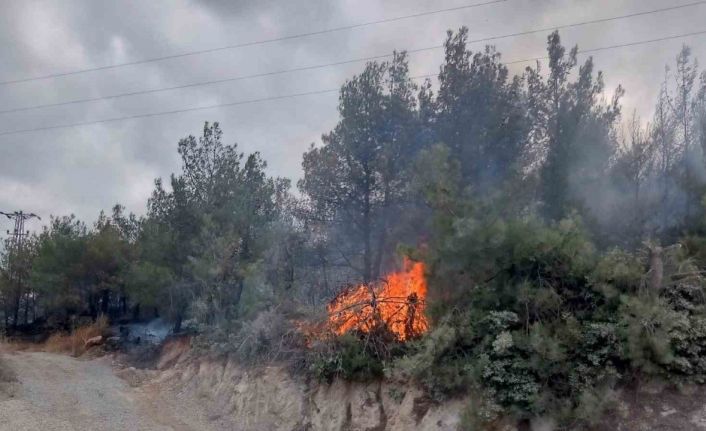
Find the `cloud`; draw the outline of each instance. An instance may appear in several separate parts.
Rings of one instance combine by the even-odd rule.
[[[47,215],[73,213],[90,223],[100,211],[120,202],[136,213],[143,213],[155,177],[165,177],[180,168],[175,145],[183,136],[199,133],[204,121],[220,121],[227,143],[237,142],[244,152],[260,151],[268,162],[271,174],[296,178],[301,174],[301,153],[337,122],[336,93],[36,133],[0,136],[0,210],[22,209]],[[73,0],[5,1],[0,19],[0,80],[50,74],[282,36],[364,22],[441,8],[432,0],[340,0],[245,1],[203,0],[96,2]],[[413,49],[442,43],[447,29],[468,25],[471,38],[491,36],[663,7],[661,0],[591,1],[510,0],[504,3],[292,40],[52,79],[0,86],[0,107],[4,109],[217,79],[388,53],[395,49]],[[323,69],[85,104],[0,115],[0,131],[88,121],[337,87],[364,65],[354,64]],[[594,54],[598,68],[606,72],[606,85],[611,90],[621,83],[627,87],[626,113],[635,108],[648,118],[667,62],[672,62],[682,42],[674,41]],[[566,44],[589,48],[698,30],[702,9],[684,10],[561,31]],[[544,55],[545,33],[495,41],[505,60]],[[444,53],[435,51],[410,55],[412,74],[437,72]],[[695,56],[706,58],[706,44],[692,38]],[[462,5],[468,1],[455,0],[444,3],[443,7]]]

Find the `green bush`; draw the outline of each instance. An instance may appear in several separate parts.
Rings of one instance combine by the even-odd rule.
[[[591,425],[614,403],[614,387],[640,374],[654,375],[679,383],[685,381],[706,381],[706,284],[698,268],[683,250],[674,248],[665,253],[663,287],[658,291],[648,291],[649,268],[647,252],[598,251],[584,233],[580,220],[573,217],[549,227],[531,218],[507,221],[457,217],[429,249],[426,255],[430,270],[430,307],[435,329],[410,345],[406,354],[394,362],[389,373],[406,375],[419,383],[433,399],[438,400],[471,391],[480,394],[464,417],[465,429],[480,429],[499,417],[495,407],[516,418],[553,417],[560,429],[577,429]]]
[[[676,383],[687,381],[702,383],[706,382],[706,315],[701,311],[688,311],[683,309],[685,303],[689,309],[696,305],[689,301],[679,301],[678,305],[663,297],[650,297],[640,296],[626,299],[621,314],[621,328],[623,332],[623,345],[625,358],[630,364],[632,368],[643,373],[663,377]]]
[[[330,382],[337,377],[355,381],[367,381],[382,377],[383,373],[383,361],[376,353],[371,344],[351,333],[330,340],[321,342],[311,348],[308,354],[309,371],[318,379]]]
[[[484,431],[502,429],[501,427],[493,427],[500,420],[503,413],[502,407],[495,402],[494,397],[481,389],[477,387],[476,392],[470,395],[469,403],[461,413],[460,423],[458,427],[459,431]]]
[[[463,355],[464,339],[463,334],[451,324],[447,322],[440,325],[422,339],[412,343],[407,354],[397,360],[389,372],[400,375],[404,378],[413,378],[423,387],[434,400],[439,401],[443,400],[449,396],[466,391],[473,381],[473,371]]]

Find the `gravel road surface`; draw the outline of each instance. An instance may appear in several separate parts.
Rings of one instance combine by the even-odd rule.
[[[0,431],[33,431],[40,430],[53,431],[76,430],[142,430],[153,431],[172,430],[213,429],[210,423],[199,423],[201,414],[185,411],[177,406],[164,406],[158,398],[159,393],[132,387],[115,375],[109,358],[82,360],[63,355],[40,352],[1,353],[4,365],[16,373],[17,381],[10,390],[0,395]]]

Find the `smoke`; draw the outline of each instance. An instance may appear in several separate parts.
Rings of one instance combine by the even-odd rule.
[[[125,330],[115,331],[119,333],[127,333],[128,342],[145,342],[153,344],[159,344],[170,334],[172,325],[160,318],[150,320],[149,322],[124,324],[120,326]]]

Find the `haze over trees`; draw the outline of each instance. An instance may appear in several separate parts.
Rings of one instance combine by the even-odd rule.
[[[7,245],[0,259],[0,296],[4,326],[9,333],[37,326],[70,329],[79,318],[145,319],[161,315],[179,331],[185,324],[213,334],[219,346],[245,346],[255,338],[263,343],[248,350],[252,356],[271,348],[286,317],[319,312],[345,285],[375,282],[407,256],[428,264],[430,333],[400,349],[370,350],[353,336],[343,336],[332,349],[318,352],[306,365],[319,376],[369,377],[382,374],[382,363],[397,364],[436,400],[473,387],[484,394],[475,411],[512,411],[525,416],[551,411],[563,420],[589,422],[610,389],[636,372],[664,376],[677,381],[706,379],[706,367],[699,358],[706,352],[706,282],[701,275],[706,262],[704,194],[706,190],[706,72],[700,71],[688,47],[681,49],[661,84],[652,119],[622,112],[623,87],[607,90],[592,58],[579,58],[577,47],[566,48],[556,31],[547,38],[548,61],[512,75],[493,46],[474,53],[467,48],[468,30],[448,33],[438,86],[410,78],[406,53],[398,52],[390,61],[370,63],[339,90],[339,123],[304,153],[297,196],[288,179],[270,177],[260,154],[243,154],[235,144],[224,144],[219,123],[206,123],[200,135],[183,138],[177,145],[182,170],[156,182],[143,217],[126,214],[119,204],[90,226],[72,216],[57,216],[29,240],[21,253]],[[646,252],[659,257],[664,272],[653,284],[655,269]],[[242,331],[260,331],[249,339]]]

